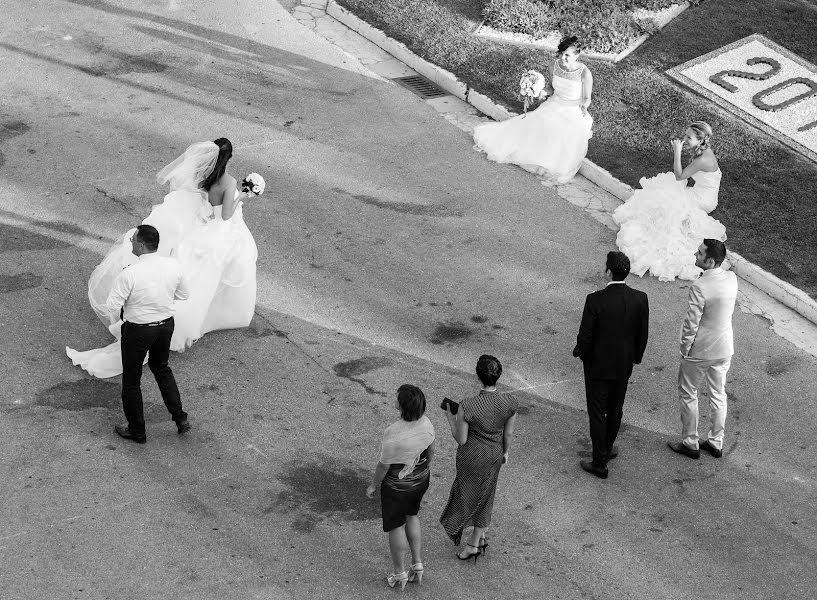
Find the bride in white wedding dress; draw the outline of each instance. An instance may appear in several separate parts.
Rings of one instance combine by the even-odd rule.
[[[705,238],[726,241],[725,226],[707,214],[717,207],[722,174],[716,157],[711,147],[712,129],[705,121],[695,121],[689,125],[682,140],[671,140],[674,153],[673,171],[640,180],[641,189],[637,189],[627,201],[613,212],[613,218],[620,226],[616,241],[619,248],[631,260],[631,272],[642,277],[647,270],[662,281],[671,281],[675,278],[695,280],[702,271],[695,264],[695,253]],[[691,151],[694,157],[686,167],[682,168],[682,153],[684,149]],[[694,187],[688,187],[688,179],[694,180]]]
[[[511,163],[559,183],[565,183],[574,177],[587,153],[589,140],[592,135],[593,118],[587,110],[591,102],[593,79],[589,69],[578,61],[581,45],[575,36],[564,38],[558,47],[559,54],[551,69],[551,82],[541,94],[546,100],[535,110],[501,122],[483,124],[475,127],[473,136],[477,148],[485,152],[490,160],[501,163]]]
[[[175,326],[170,349],[181,352],[207,332],[248,326],[255,310],[257,248],[252,235],[244,222],[242,200],[255,194],[237,191],[235,179],[225,171],[232,154],[232,144],[224,137],[214,141],[193,144],[178,158],[159,172],[157,179],[161,184],[169,183],[171,190],[142,223],[156,227],[160,234],[159,255],[177,257],[189,282],[190,296],[188,300],[176,302]],[[130,229],[92,272],[88,285],[88,294],[91,306],[116,339],[106,347],[81,352],[65,347],[72,361],[96,377],[105,378],[121,374],[120,315],[108,315],[105,305],[114,280],[121,270],[137,259],[132,253]]]

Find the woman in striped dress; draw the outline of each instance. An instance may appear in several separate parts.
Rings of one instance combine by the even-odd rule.
[[[510,442],[513,431],[518,403],[512,395],[498,393],[495,385],[503,370],[499,359],[489,355],[481,355],[476,366],[476,373],[483,386],[478,395],[465,399],[454,414],[451,405],[447,405],[446,415],[454,438],[458,444],[456,459],[456,475],[447,504],[439,520],[449,537],[459,546],[463,530],[471,524],[474,528],[464,547],[457,555],[460,560],[476,559],[486,550],[485,531],[490,524],[493,505],[501,465],[507,462]]]

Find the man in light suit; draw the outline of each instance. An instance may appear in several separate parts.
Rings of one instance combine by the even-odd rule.
[[[701,448],[717,458],[722,456],[725,423],[727,411],[726,378],[734,351],[732,320],[737,294],[737,277],[733,272],[724,270],[721,265],[726,256],[726,248],[724,242],[706,238],[697,250],[695,264],[704,271],[700,278],[690,286],[688,311],[681,330],[680,352],[681,356],[678,380],[682,428],[682,442],[670,442],[669,447],[674,451],[693,459],[699,459]],[[710,407],[710,426],[706,439],[699,443],[698,428],[698,385],[705,376],[708,388]]]

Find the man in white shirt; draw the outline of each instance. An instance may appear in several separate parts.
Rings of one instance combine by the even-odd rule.
[[[173,373],[168,364],[171,338],[174,328],[175,301],[188,299],[189,292],[178,261],[173,258],[158,256],[159,232],[151,225],[139,225],[131,239],[133,254],[138,257],[137,262],[124,269],[116,279],[107,300],[107,308],[114,314],[122,314],[121,347],[123,368],[122,383],[122,404],[128,424],[115,426],[116,434],[138,443],[146,443],[142,395],[140,383],[145,356],[149,353],[148,365],[156,380],[164,402],[177,426],[178,433],[182,434],[190,429]]]
[[[732,320],[738,289],[737,277],[733,272],[724,270],[721,265],[726,256],[726,247],[723,242],[713,239],[705,239],[696,252],[696,265],[705,271],[690,287],[688,311],[681,330],[680,351],[681,356],[678,381],[682,427],[682,442],[669,442],[671,450],[697,460],[702,449],[719,459],[722,455],[725,422],[727,410],[726,378],[734,351]],[[710,426],[705,441],[699,442],[698,429],[698,387],[704,376],[707,382],[710,407]]]

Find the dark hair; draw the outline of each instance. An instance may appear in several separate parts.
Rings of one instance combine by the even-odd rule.
[[[618,251],[611,251],[607,253],[606,264],[606,270],[610,272],[614,281],[622,281],[629,275],[631,266],[629,258],[622,252]]]
[[[502,374],[502,366],[500,362],[496,357],[489,355],[481,355],[478,360],[476,367],[476,373],[481,382],[486,386],[494,386]]]
[[[560,54],[572,47],[574,47],[579,53],[582,49],[582,45],[576,36],[565,36],[560,42],[557,47],[557,49]]]
[[[726,257],[727,251],[725,244],[719,240],[707,238],[703,240],[703,243],[706,248],[706,258],[710,258],[713,259],[715,266],[720,266]]]
[[[146,249],[152,252],[157,250],[158,248],[160,238],[158,230],[154,227],[150,225],[139,225],[136,229],[136,238],[143,243]]]
[[[209,191],[213,184],[225,174],[227,164],[232,156],[232,143],[226,138],[219,138],[213,141],[219,148],[219,153],[215,164],[211,173],[201,182],[200,187],[207,191]]]
[[[397,396],[401,414],[401,418],[406,421],[415,421],[422,417],[426,409],[426,400],[423,392],[419,387],[409,384],[402,384],[397,391]]]

